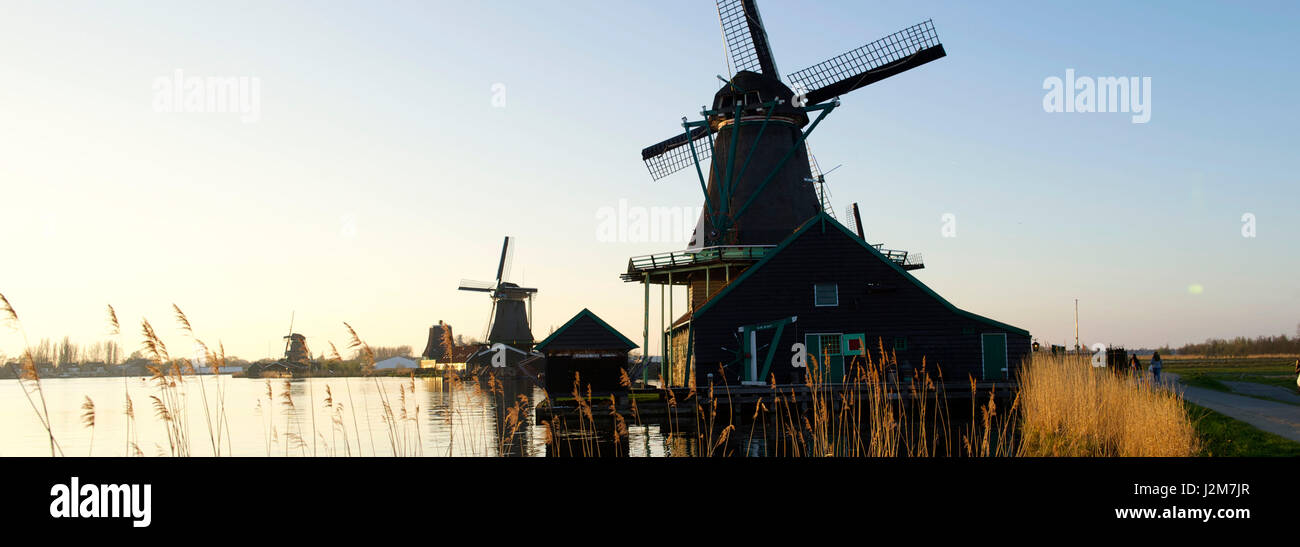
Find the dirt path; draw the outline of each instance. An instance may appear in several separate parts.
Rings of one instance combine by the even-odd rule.
[[[1249,424],[1261,430],[1276,434],[1300,443],[1300,406],[1261,399],[1179,384],[1186,400]],[[1178,374],[1168,373],[1163,375],[1164,383],[1171,384],[1179,382]]]
[[[1235,393],[1266,397],[1285,402],[1289,402],[1295,404],[1300,404],[1300,396],[1295,389],[1288,389],[1276,386],[1257,383],[1253,382],[1233,381],[1221,381]]]

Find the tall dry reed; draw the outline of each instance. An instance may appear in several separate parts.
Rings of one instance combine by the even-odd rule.
[[[1019,453],[1025,456],[1133,456],[1150,457],[1193,456],[1198,450],[1198,438],[1179,391],[1092,366],[1086,358],[1036,356],[1027,361],[1021,372],[1020,397],[1023,407],[1020,417],[1022,440]]]

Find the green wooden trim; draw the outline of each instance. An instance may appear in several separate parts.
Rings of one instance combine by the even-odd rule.
[[[790,323],[790,319],[785,319],[777,322],[775,331],[766,356],[765,357],[763,366],[756,380],[760,382],[764,382],[770,373],[771,367],[777,348],[786,325]]]
[[[1024,336],[1030,336],[1028,331],[963,310],[950,303],[904,269],[887,258],[881,252],[865,242],[835,219],[823,211],[808,221],[774,248],[768,251],[763,258],[748,268],[694,313],[696,318],[704,314],[733,290],[784,250],[815,225],[823,225],[828,222],[862,247],[878,258],[928,295],[938,301],[949,310],[963,317]]]
[[[754,191],[748,198],[744,204],[736,211],[734,218],[739,218],[746,212],[748,208],[762,192],[765,187],[782,168],[794,153],[800,148],[804,147],[807,136],[811,134],[825,117],[838,105],[838,101],[833,101],[830,106],[822,110],[806,131],[802,131],[794,144],[779,161],[772,171],[760,182]]]
[[[737,182],[744,175],[754,155],[754,152],[761,140],[762,136],[769,124],[777,106],[776,101],[763,104],[768,111],[763,121],[747,155],[746,160],[742,165],[740,170],[736,177]],[[732,134],[734,139],[739,138],[739,127],[743,125],[740,118],[736,118],[733,123],[736,127]]]
[[[694,377],[694,333],[693,322],[688,328],[688,334],[686,356],[685,376],[683,386],[689,386]]]
[[[633,348],[638,348],[639,346],[627,338],[621,333],[588,309],[585,308],[541,342],[534,346],[535,350],[541,351],[582,317],[589,317],[595,321],[598,325],[614,334],[624,343]]]

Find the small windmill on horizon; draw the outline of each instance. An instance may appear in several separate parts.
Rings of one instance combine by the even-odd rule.
[[[523,287],[508,281],[513,252],[512,237],[505,236],[494,282],[462,280],[458,289],[464,291],[488,293],[492,302],[489,318],[486,340],[489,345],[500,343],[525,351],[530,351],[534,340],[531,331],[532,299],[539,289]]]

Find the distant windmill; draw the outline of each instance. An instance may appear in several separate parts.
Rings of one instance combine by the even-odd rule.
[[[809,144],[808,151],[811,177],[804,181],[814,184],[816,188],[817,194],[823,210],[834,218],[836,217],[833,207],[830,201],[830,195],[825,183],[825,176],[841,167],[842,164],[838,165],[830,170],[823,173],[820,169],[815,157]]]
[[[490,312],[487,339],[488,344],[505,344],[528,352],[534,342],[530,327],[533,296],[539,291],[535,288],[526,288],[507,281],[513,249],[511,237],[507,236],[504,241],[495,281],[489,282],[462,280],[458,290],[488,293],[493,303]]]
[[[814,178],[806,147],[806,138],[829,112],[838,106],[841,95],[946,56],[932,22],[928,20],[788,76],[790,87],[781,81],[755,0],[716,0],[723,35],[736,72],[715,95],[711,107],[703,108],[701,121],[682,120],[683,133],[643,149],[641,155],[652,177],[656,180],[693,165],[705,194],[704,216],[689,247],[724,245],[774,245],[827,206],[817,190],[805,181]],[[703,161],[712,158],[706,173]]]

